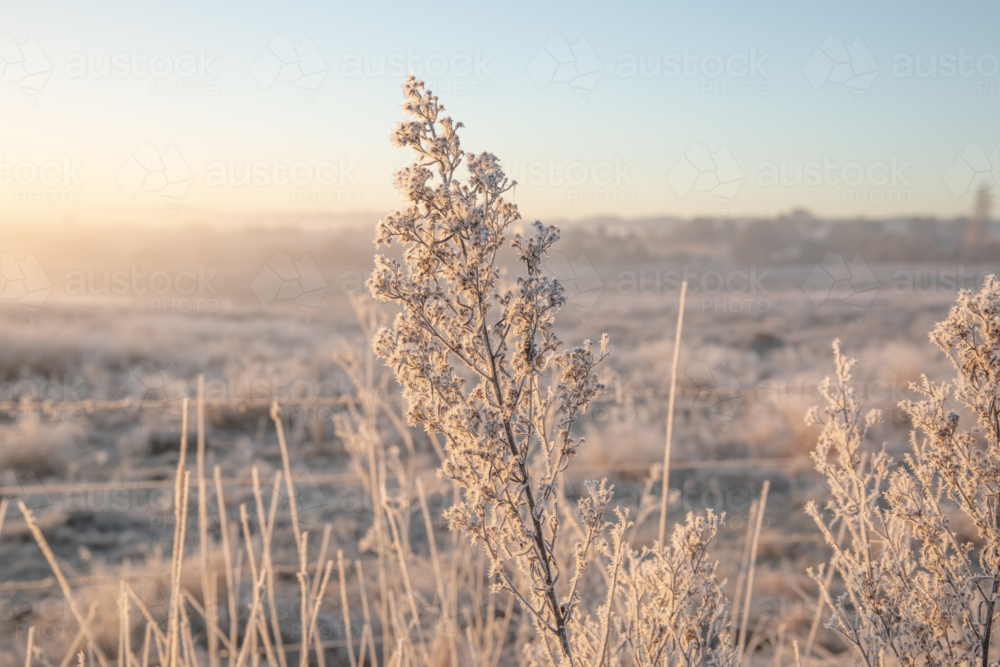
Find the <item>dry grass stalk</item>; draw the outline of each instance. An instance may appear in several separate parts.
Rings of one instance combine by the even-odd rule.
[[[357,663],[355,657],[351,624],[351,617],[348,602],[346,580],[343,555],[343,551],[338,549],[337,558],[340,587],[342,612],[345,624],[345,634],[351,667],[356,667]]]
[[[378,667],[378,658],[375,650],[374,639],[371,629],[371,620],[367,590],[363,567],[360,558],[356,563],[357,572],[361,596],[364,624],[368,631],[368,641],[371,655],[372,667]]]
[[[197,453],[196,457],[198,492],[198,507],[201,583],[201,591],[205,609],[204,617],[207,627],[210,667],[219,667],[219,660],[217,644],[217,626],[218,622],[217,603],[213,594],[214,586],[212,581],[213,577],[209,562],[209,551],[211,547],[208,536],[207,489],[205,474],[205,451],[206,443],[205,420],[205,381],[204,374],[199,374],[197,388]]]
[[[739,572],[734,590],[733,609],[732,613],[734,619],[741,619],[740,611],[747,571],[749,567],[750,550],[752,545],[754,529],[756,522],[756,515],[759,504],[759,499],[754,499],[751,503],[748,515],[746,531],[744,539],[742,556],[739,568]],[[739,634],[737,631],[736,641],[739,642]]]
[[[816,607],[807,638],[803,661],[804,667],[808,667],[810,663],[816,635],[822,619],[822,615],[825,604],[825,600],[821,592],[817,597]],[[835,553],[825,576],[823,584],[824,588],[828,590],[832,583],[833,577],[836,571],[836,553]],[[846,523],[841,523],[838,533],[837,540],[838,545],[842,543],[846,528]]]
[[[34,642],[35,626],[33,625],[29,627],[27,641],[25,663],[25,667],[31,667],[34,648]]]
[[[763,517],[766,510],[767,497],[770,485],[769,479],[764,481],[755,519],[754,531],[748,564],[746,583],[746,592],[744,598],[743,616],[739,632],[738,651],[739,659],[741,665],[744,658],[744,650],[747,639],[747,627],[752,597],[757,552]]]
[[[70,610],[80,627],[81,633],[86,637],[90,650],[94,651],[101,667],[109,667],[109,664],[103,652],[96,642],[93,634],[87,621],[80,612],[70,587],[60,567],[56,558],[42,532],[35,521],[32,513],[23,501],[18,501],[18,505],[24,519],[34,539],[41,549],[54,573],[70,608]]]
[[[213,472],[218,502],[219,522],[222,539],[222,547],[228,596],[229,622],[229,637],[228,641],[230,654],[234,651],[237,643],[238,621],[237,613],[239,592],[236,584],[238,580],[234,573],[232,565],[232,557],[230,541],[230,530],[226,510],[224,492],[222,483],[220,467],[216,465]]]
[[[178,603],[180,599],[180,570],[184,547],[184,527],[186,522],[187,502],[187,479],[185,468],[188,436],[189,402],[185,396],[182,400],[182,423],[177,470],[175,478],[174,507],[174,538],[171,565],[171,589],[167,639],[169,655],[168,660],[169,667],[178,667],[178,654],[179,614]]]
[[[663,466],[660,514],[658,540],[661,545],[665,543],[667,511],[669,498],[669,478],[672,443],[676,386],[679,365],[680,351],[687,286],[687,281],[682,281],[680,296],[678,315],[671,370],[671,378],[668,403],[667,427]]]

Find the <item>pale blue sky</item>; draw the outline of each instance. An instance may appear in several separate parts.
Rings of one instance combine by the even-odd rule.
[[[30,3],[7,5],[0,31],[26,53],[33,38],[52,71],[36,92],[9,69],[0,88],[0,116],[4,117],[0,172],[0,210],[15,220],[288,220],[317,216],[384,212],[400,203],[390,186],[391,172],[407,158],[387,140],[399,113],[401,75],[351,76],[351,64],[410,53],[434,63],[455,61],[434,83],[452,114],[467,125],[462,138],[467,150],[491,150],[522,180],[516,196],[525,217],[567,220],[598,216],[771,215],[801,206],[827,216],[953,215],[970,211],[976,186],[996,184],[1000,98],[1000,5],[993,3],[773,2],[761,7],[737,2],[504,4],[344,3]],[[276,36],[311,41],[325,75],[312,92],[303,93],[291,82],[271,82],[259,60]],[[200,49],[208,63],[205,75],[156,77],[128,65],[122,77],[79,75],[73,65],[134,51],[165,63],[196,61]],[[144,144],[164,156],[172,144],[188,173],[173,171],[166,182],[181,181],[179,198],[123,168]],[[276,162],[300,167],[302,186],[267,183],[238,186],[211,176]],[[621,63],[687,53],[699,70],[689,76],[623,77]],[[600,75],[567,83],[552,71],[554,60],[542,50],[558,51],[560,38],[579,48],[561,72],[578,65]],[[839,73],[878,70],[874,79],[853,79],[855,90],[824,68],[825,57],[854,45]],[[900,77],[893,66],[919,57],[924,68],[937,59],[936,77]],[[70,176],[43,184],[30,170],[52,162],[75,165]],[[770,184],[768,175],[811,172],[820,180]],[[965,53],[970,76],[947,76],[945,63]],[[711,77],[700,70],[727,61],[736,70]],[[761,68],[754,77],[740,68],[754,53]],[[313,168],[328,175],[326,181],[306,178]],[[479,52],[479,74],[466,69]],[[20,169],[21,182],[3,177]]]

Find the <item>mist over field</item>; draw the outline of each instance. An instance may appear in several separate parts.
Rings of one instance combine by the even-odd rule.
[[[263,480],[282,466],[268,410],[272,400],[282,403],[294,469],[309,497],[308,522],[314,531],[332,524],[331,541],[351,559],[369,557],[363,541],[372,502],[350,478],[353,464],[332,420],[358,388],[334,359],[334,353],[367,347],[352,300],[370,300],[364,285],[371,273],[372,229],[348,224],[330,230],[287,227],[224,230],[193,226],[155,229],[55,225],[48,229],[18,228],[6,235],[0,393],[5,410],[0,427],[0,460],[6,497],[29,500],[83,600],[113,600],[110,585],[125,564],[151,578],[170,549],[174,520],[169,481],[177,464],[182,397],[196,397],[199,374],[204,374],[206,391],[206,466],[232,480],[248,480],[248,466],[256,465]],[[608,386],[575,428],[588,439],[567,482],[575,485],[599,473],[616,485],[616,501],[637,511],[649,472],[661,464],[680,283],[688,281],[673,446],[671,521],[707,507],[728,514],[716,547],[722,573],[736,581],[750,503],[769,479],[771,490],[760,542],[753,614],[807,634],[814,606],[803,569],[821,556],[821,541],[801,506],[824,493],[807,457],[818,433],[802,421],[831,365],[830,341],[835,334],[861,363],[855,381],[867,404],[890,416],[877,434],[901,453],[910,425],[897,403],[915,397],[908,385],[922,374],[947,379],[948,363],[926,341],[926,332],[946,314],[960,289],[976,289],[997,264],[988,260],[995,227],[975,220],[822,221],[801,211],[773,219],[591,220],[565,226],[558,250],[545,259],[544,270],[564,284],[568,298],[555,327],[562,339],[577,340],[607,332],[615,348],[601,375]],[[30,620],[60,629],[44,644],[54,651],[71,643],[77,624],[51,587],[50,571],[13,513],[4,526],[4,622],[10,655],[16,655]],[[406,448],[427,488],[444,493],[434,475],[437,454],[426,436],[414,431]],[[343,637],[334,596],[323,631],[331,641]],[[245,481],[227,491],[227,505],[253,500]],[[844,650],[821,628],[819,650]],[[649,522],[636,534],[655,540],[655,524]],[[501,257],[504,272],[518,269],[507,251]]]

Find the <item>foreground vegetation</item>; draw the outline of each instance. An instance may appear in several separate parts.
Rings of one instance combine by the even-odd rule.
[[[388,328],[373,305],[354,300],[371,350],[339,352],[337,360],[356,390],[345,411],[334,414],[336,431],[352,461],[351,471],[371,499],[371,522],[358,548],[373,557],[353,560],[331,545],[332,525],[308,526],[279,404],[270,408],[282,464],[268,480],[251,467],[252,497],[228,508],[221,470],[207,471],[204,385],[192,407],[184,400],[173,496],[174,530],[169,562],[121,581],[84,604],[34,514],[23,501],[17,508],[60,586],[77,631],[65,644],[63,665],[81,653],[86,664],[159,665],[491,665],[735,665],[756,660],[749,623],[759,540],[769,486],[764,485],[750,518],[735,587],[721,577],[713,545],[726,517],[710,511],[692,515],[645,541],[639,528],[658,512],[669,492],[665,474],[654,469],[634,514],[616,505],[607,480],[588,481],[581,493],[567,488],[567,473],[587,449],[577,421],[604,390],[597,369],[612,351],[608,337],[565,350],[553,330],[556,314],[566,301],[564,287],[541,268],[559,238],[559,230],[536,223],[531,234],[510,233],[521,219],[505,195],[511,188],[493,155],[462,152],[455,124],[420,82],[410,79],[404,89],[407,120],[396,129],[395,142],[416,152],[415,162],[395,176],[408,207],[380,221],[376,242],[403,246],[401,260],[378,256],[370,290],[400,311]],[[823,429],[813,458],[831,493],[828,505],[806,507],[834,552],[830,564],[812,571],[830,627],[852,644],[853,657],[868,665],[895,664],[988,665],[995,654],[995,602],[1000,583],[1000,406],[1000,284],[989,277],[978,295],[963,292],[950,315],[930,335],[958,371],[954,384],[920,383],[923,399],[904,405],[915,431],[901,466],[884,449],[867,449],[866,441],[881,415],[866,411],[851,384],[851,364],[836,348],[837,378],[822,387],[829,408],[809,417]],[[783,633],[767,661],[809,663],[817,630],[813,622],[801,657],[796,639],[783,654]],[[427,475],[414,444],[419,433],[433,446],[441,480]],[[508,240],[524,266],[516,280],[496,263]],[[37,646],[34,626],[26,632],[27,664],[51,664],[54,658]],[[403,393],[403,411],[372,355],[383,358]],[[427,498],[430,485],[446,499],[445,531]],[[330,616],[329,598],[339,598],[338,616]],[[194,431],[196,450],[189,452],[188,431]]]

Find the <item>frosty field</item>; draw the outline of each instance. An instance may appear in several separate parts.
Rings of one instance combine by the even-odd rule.
[[[29,626],[53,665],[73,646],[80,628],[15,504],[22,499],[33,512],[85,613],[95,604],[94,639],[111,655],[120,641],[116,614],[120,580],[127,579],[163,628],[175,525],[174,476],[180,450],[182,397],[190,397],[189,461],[194,462],[198,374],[205,382],[205,461],[211,566],[223,589],[226,581],[217,551],[221,533],[213,472],[218,465],[231,532],[240,523],[239,503],[256,513],[250,468],[256,465],[267,505],[282,458],[269,406],[281,404],[301,522],[314,554],[328,525],[328,555],[343,550],[354,652],[367,643],[381,654],[381,622],[371,619],[367,636],[354,560],[363,563],[373,611],[380,603],[370,472],[334,424],[365,402],[365,339],[352,300],[366,313],[371,301],[361,286],[371,269],[371,229],[194,233],[190,230],[107,231],[112,242],[85,246],[80,231],[66,226],[43,243],[24,229],[3,260],[23,263],[33,254],[52,287],[37,308],[6,298],[0,349],[3,413],[0,425],[0,466],[8,513],[0,537],[0,618],[4,664],[22,660]],[[585,479],[608,477],[618,505],[642,514],[643,497],[655,507],[660,482],[648,478],[661,466],[680,278],[689,282],[680,364],[671,472],[670,525],[691,511],[725,512],[726,522],[711,551],[731,593],[741,576],[751,503],[770,482],[749,612],[749,659],[756,665],[791,659],[791,640],[805,650],[818,596],[804,569],[828,558],[828,548],[802,508],[808,499],[824,502],[827,492],[807,457],[818,434],[802,417],[819,400],[818,383],[832,371],[831,338],[840,336],[845,353],[860,359],[855,383],[868,406],[884,409],[888,418],[876,434],[898,452],[905,446],[909,425],[897,406],[921,371],[947,377],[947,361],[927,344],[926,332],[948,312],[960,278],[970,289],[991,267],[959,258],[953,261],[867,262],[834,291],[814,274],[840,270],[838,263],[741,263],[731,235],[698,229],[708,222],[637,225],[611,220],[570,227],[544,268],[566,285],[569,301],[556,322],[565,341],[609,334],[614,350],[600,374],[608,386],[575,428],[586,440],[565,486],[566,498],[578,497]],[[417,429],[396,430],[401,401],[377,359],[370,380],[397,416],[378,411],[372,421],[383,443],[381,484],[401,522],[418,618],[442,641],[442,591],[436,586],[416,482],[420,480],[443,563],[459,560],[466,585],[453,601],[460,649],[501,665],[518,663],[517,637],[531,632],[517,606],[489,593],[482,558],[440,520],[453,490],[436,473],[439,447]],[[301,633],[295,549],[287,491],[279,487],[273,543],[278,617],[285,643],[294,647]],[[316,618],[328,664],[350,664],[337,567]],[[288,274],[287,281],[311,282],[323,293],[304,307],[293,289],[269,300],[253,289],[268,264],[281,268],[283,252],[304,275]],[[820,625],[812,659],[838,662],[846,644]],[[185,586],[200,597],[198,557],[195,549],[185,559]],[[657,509],[629,535],[640,544],[656,539]],[[196,486],[192,484],[187,538],[198,532]],[[204,637],[205,620],[189,609],[192,637]],[[116,294],[104,271],[128,276],[129,285]],[[245,620],[252,587],[244,583],[237,614]],[[337,361],[359,359],[353,378]],[[228,606],[220,603],[219,622],[228,633]]]

